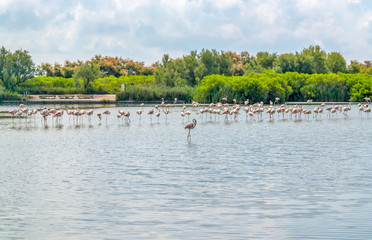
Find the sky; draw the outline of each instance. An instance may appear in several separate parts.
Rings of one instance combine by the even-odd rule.
[[[366,0],[104,0],[0,0],[0,45],[11,51],[22,49],[29,51],[35,63],[39,64],[43,62],[62,64],[66,61],[87,60],[98,54],[105,56],[116,56],[142,62],[148,65],[161,60],[164,54],[169,54],[171,58],[181,57],[195,50],[199,52],[203,49],[214,49],[218,51],[233,51],[239,53],[245,50],[254,55],[261,50],[279,54],[300,52],[311,45],[319,45],[327,52],[340,52],[348,62],[355,60],[361,62],[372,59],[372,0]]]

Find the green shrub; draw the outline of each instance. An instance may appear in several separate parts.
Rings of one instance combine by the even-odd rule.
[[[21,96],[21,95],[14,92],[9,92],[11,91],[7,90],[1,86],[0,87],[0,102],[10,100],[14,100],[18,101],[25,100],[25,98]]]
[[[116,94],[116,100],[119,101],[125,100],[144,101],[160,101],[162,97],[167,101],[172,101],[176,98],[182,100],[186,102],[190,102],[193,98],[194,88],[190,87],[172,87],[174,88],[167,87],[145,86],[134,85],[130,85],[124,90],[126,91]]]

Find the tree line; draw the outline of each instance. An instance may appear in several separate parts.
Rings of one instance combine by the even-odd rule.
[[[237,89],[234,82],[249,79],[256,79],[265,89],[269,88],[268,93],[263,94],[260,99],[265,100],[276,92],[270,86],[270,82],[263,79],[278,78],[282,79],[292,74],[299,74],[300,78],[295,78],[289,85],[293,91],[295,85],[301,84],[301,89],[290,94],[279,91],[276,95],[288,100],[302,100],[301,98],[322,98],[313,91],[314,85],[309,79],[317,78],[324,79],[332,88],[337,81],[327,81],[335,76],[347,76],[355,74],[359,77],[367,78],[372,75],[372,61],[366,61],[362,63],[353,60],[348,66],[342,54],[335,52],[327,53],[318,46],[311,46],[299,52],[281,54],[262,52],[252,55],[245,51],[240,53],[211,50],[194,51],[180,58],[173,59],[166,53],[161,60],[149,66],[137,61],[115,57],[97,55],[88,60],[72,62],[66,60],[64,64],[57,64],[43,63],[37,66],[33,62],[31,56],[28,51],[20,49],[12,52],[2,47],[0,57],[0,101],[5,92],[10,96],[14,96],[14,92],[47,93],[117,93],[120,99],[128,99],[141,100],[140,98],[155,98],[163,95],[171,97],[176,96],[186,99],[210,100],[225,93],[220,89],[226,89],[220,85],[233,86],[232,90]],[[355,88],[348,87],[346,96],[329,99],[348,100],[371,96],[371,84],[367,81],[356,83],[362,91],[355,92]],[[209,92],[210,96],[206,96],[208,91],[202,91],[211,80],[219,83],[219,93]],[[121,92],[121,83],[126,85],[125,93]],[[238,96],[245,99],[246,95],[242,94]],[[248,87],[249,83],[245,83],[241,86]],[[238,81],[233,79],[243,79]]]
[[[364,97],[372,95],[372,75],[363,73],[351,74],[346,73],[314,74],[307,74],[294,72],[276,73],[270,70],[268,70],[257,74],[252,73],[246,76],[235,76],[211,75],[204,77],[201,83],[196,89],[194,100],[202,102],[216,102],[225,97],[230,103],[234,98],[239,102],[243,102],[248,99],[252,102],[263,102],[267,103],[279,97],[281,103],[289,101],[301,101],[308,100],[332,102],[347,101],[363,101]]]

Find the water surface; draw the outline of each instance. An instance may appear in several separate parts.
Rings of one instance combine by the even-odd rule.
[[[372,180],[371,117],[359,116],[354,106],[349,118],[341,114],[329,119],[325,114],[316,119],[311,116],[309,120],[277,119],[270,121],[266,115],[262,121],[246,120],[244,111],[234,120],[224,123],[222,115],[218,121],[202,118],[195,108],[190,117],[198,120],[197,127],[191,131],[192,138],[191,145],[186,142],[187,131],[183,128],[188,119],[181,120],[180,108],[173,108],[166,121],[163,113],[159,120],[144,113],[140,122],[135,112],[138,107],[115,107],[109,109],[112,113],[106,121],[104,116],[101,123],[95,115],[90,122],[85,118],[82,123],[76,124],[65,114],[59,123],[52,123],[51,117],[45,125],[38,114],[35,120],[17,119],[0,119],[0,239],[369,239],[372,235]],[[118,109],[131,112],[131,123],[117,121],[116,114]],[[94,113],[103,112],[104,108],[97,108]],[[1,106],[0,111],[13,107]]]

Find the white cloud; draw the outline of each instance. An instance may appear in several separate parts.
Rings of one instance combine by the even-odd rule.
[[[311,44],[319,44],[325,49],[339,52],[349,59],[367,60],[372,54],[372,27],[372,8],[367,2],[358,0],[273,0],[162,0],[158,1],[110,0],[106,1],[94,0],[89,1],[79,0],[54,1],[40,0],[35,1],[17,0],[1,0],[0,5],[0,44],[11,50],[22,48],[29,50],[36,62],[64,62],[64,60],[88,59],[96,54],[116,56],[142,61],[150,64],[161,59],[164,53],[168,53],[174,58],[187,54],[192,50],[210,49],[258,52],[258,51],[291,52],[300,51]]]
[[[241,31],[239,27],[233,24],[225,24],[220,27],[220,34],[222,38],[234,40],[233,39],[241,38],[242,36],[242,35]]]
[[[355,4],[359,4],[360,2],[360,0],[347,0],[348,3]]]

